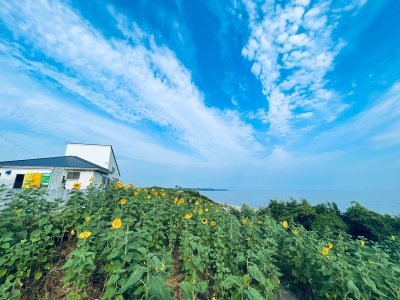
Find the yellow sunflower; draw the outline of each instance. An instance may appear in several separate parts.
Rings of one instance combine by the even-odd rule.
[[[365,243],[363,240],[362,241],[361,239],[360,243],[363,247]]]
[[[71,236],[75,235],[75,231],[73,230],[71,230]]]
[[[94,179],[94,177],[90,177],[89,181],[93,181]]]
[[[257,223],[260,225],[263,223],[260,219]]]
[[[299,230],[297,229],[293,231],[295,232],[294,233],[297,235],[299,234]]]
[[[87,231],[80,233],[78,236],[79,239],[85,239],[89,237],[92,233],[90,231]]]
[[[329,243],[328,248],[331,249],[333,248],[333,244],[331,243]]]
[[[282,224],[285,229],[286,227],[287,229],[288,225],[287,221],[283,221]]]
[[[100,180],[100,185],[103,185],[104,184],[102,180]]]
[[[190,213],[189,215],[189,213],[185,215],[185,218],[188,219],[192,218],[192,214]]]
[[[248,237],[247,239],[246,237],[246,241],[249,241],[252,240]]]
[[[126,204],[127,200],[125,199],[121,199],[121,201],[120,201],[122,205]]]
[[[207,224],[208,220],[205,218],[203,218],[201,222],[203,223],[201,224]]]
[[[391,238],[393,240],[395,240],[395,236],[392,235]]]
[[[74,183],[72,187],[72,188],[77,190],[81,188],[81,184],[79,183]]]
[[[90,218],[92,217],[88,216],[84,219],[88,222],[92,219]]]
[[[214,221],[213,221],[209,224],[213,227],[216,226],[216,222]]]
[[[219,209],[216,209],[215,212],[218,213],[219,211]]]
[[[321,254],[325,256],[328,255],[329,251],[329,248],[325,247],[321,252]]]
[[[112,226],[114,229],[118,229],[122,226],[122,222],[121,219],[117,218],[112,222]]]
[[[247,222],[246,218],[245,220],[244,218],[242,221],[243,224],[246,224]]]
[[[198,206],[199,204],[198,200],[197,202],[196,200],[195,205]]]

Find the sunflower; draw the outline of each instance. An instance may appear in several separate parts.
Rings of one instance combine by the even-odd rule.
[[[84,219],[88,222],[92,219],[90,218],[92,217],[88,216]]]
[[[114,180],[114,178],[111,178],[110,181],[113,182]]]
[[[90,231],[87,231],[80,233],[78,236],[79,239],[85,239],[89,237],[92,233]]]
[[[177,203],[179,199],[178,198],[174,198],[174,203],[176,204]]]
[[[299,230],[297,229],[293,231],[295,232],[294,233],[297,235],[299,234]]]
[[[146,194],[148,191],[148,189],[145,188],[144,191]]]
[[[201,222],[203,223],[201,224],[207,224],[208,220],[205,218],[203,218]]]
[[[103,185],[104,183],[101,179],[100,181],[100,185]]]
[[[94,179],[94,177],[90,177],[89,181],[93,181]]]
[[[249,225],[250,227],[253,226],[253,222],[250,222]]]
[[[391,238],[393,240],[395,240],[395,236],[392,235]]]
[[[75,231],[73,230],[71,230],[71,236],[75,235]]]
[[[219,211],[219,209],[216,209],[215,212],[218,213]]]
[[[257,223],[260,225],[263,223],[260,219]]]
[[[118,229],[122,226],[122,222],[121,219],[117,218],[112,222],[112,226],[114,229]]]
[[[134,192],[134,195],[137,196],[138,194],[138,192]]]
[[[147,195],[147,198],[150,199],[151,197],[151,195]]]
[[[216,226],[216,222],[214,221],[213,221],[209,224],[213,227]]]
[[[77,190],[81,188],[81,184],[79,183],[74,183],[72,187],[72,188]]]
[[[139,187],[136,189],[139,193],[141,190],[141,188]]]
[[[203,212],[203,210],[201,208],[199,211],[199,214],[202,214]]]
[[[249,241],[252,240],[248,237],[247,239],[246,237],[246,241]]]
[[[205,208],[205,212],[208,212],[210,210],[207,208]]]
[[[331,249],[333,248],[333,244],[331,243],[329,243],[328,248]]]
[[[190,213],[186,214],[184,218],[188,219],[192,218],[192,214],[191,213],[189,214]]]
[[[287,221],[283,221],[282,224],[285,229],[286,227],[287,229],[288,225]]]
[[[321,251],[321,254],[325,256],[328,255],[329,251],[329,249],[330,248],[326,247]]]
[[[199,204],[198,200],[197,202],[196,200],[195,205],[198,206]]]
[[[246,224],[247,222],[246,218],[245,220],[244,218],[242,221],[243,224]]]
[[[360,243],[363,247],[365,243],[363,240],[362,241],[361,239]]]
[[[180,199],[179,200],[178,205],[180,205],[184,203],[186,201],[182,198]]]
[[[121,201],[120,201],[122,205],[126,204],[127,200],[125,199],[121,199]]]
[[[125,187],[125,190],[128,190],[129,188],[129,186],[127,184]]]

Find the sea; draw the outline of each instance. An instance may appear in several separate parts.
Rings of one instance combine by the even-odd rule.
[[[260,207],[267,206],[271,199],[287,201],[292,198],[297,200],[306,199],[310,204],[315,205],[320,203],[335,202],[343,213],[351,206],[351,201],[355,201],[367,208],[382,214],[387,214],[395,216],[400,216],[400,190],[388,189],[386,190],[239,190],[217,191],[200,191],[201,194],[217,202],[225,203],[236,206],[241,206],[245,201],[249,205],[255,208]]]

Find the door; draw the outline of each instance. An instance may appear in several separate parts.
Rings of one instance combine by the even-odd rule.
[[[19,188],[17,189],[21,188],[23,183],[25,174],[17,174],[16,177],[13,187],[14,188]]]

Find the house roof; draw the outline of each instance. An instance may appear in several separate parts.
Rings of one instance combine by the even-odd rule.
[[[62,156],[58,157],[54,157],[33,159],[22,160],[8,161],[0,161],[0,167],[51,167],[77,168],[78,169],[96,169],[104,173],[111,173],[109,170],[79,157],[75,156]]]
[[[111,152],[113,156],[118,172],[119,176],[121,176],[121,175],[117,162],[113,149],[112,145],[108,145],[94,144],[90,144],[76,143],[68,142],[65,144],[69,145],[67,144],[84,145],[89,145],[102,146],[106,146],[111,148]]]

